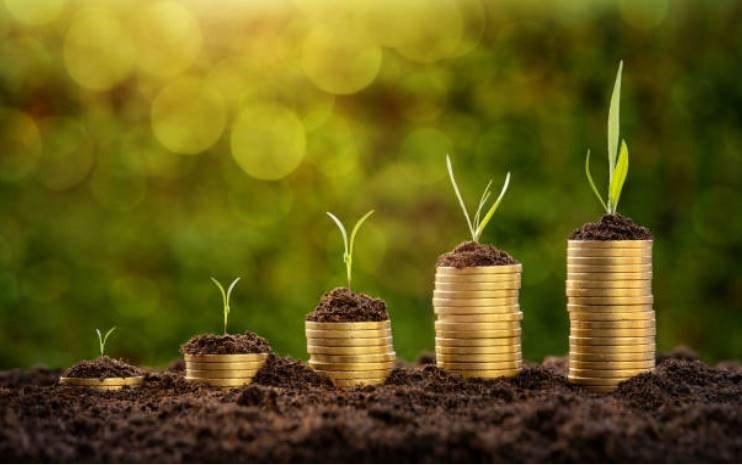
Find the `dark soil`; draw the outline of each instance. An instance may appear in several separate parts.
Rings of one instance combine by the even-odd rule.
[[[151,372],[140,389],[102,392],[53,384],[60,372],[41,369],[0,373],[0,457],[7,462],[536,462],[742,462],[742,368],[737,362],[726,363],[723,368],[711,368],[686,353],[663,355],[655,372],[634,377],[609,395],[598,395],[569,384],[564,375],[565,359],[552,358],[540,365],[530,365],[513,379],[466,381],[429,365],[396,368],[384,386],[339,391],[300,362],[272,356],[250,386],[226,392],[186,382],[178,372]]]
[[[271,347],[267,340],[250,331],[246,331],[242,334],[232,334],[222,335],[208,334],[195,336],[180,347],[180,352],[184,354],[196,355],[213,354],[230,354],[253,353],[272,353]]]
[[[454,267],[459,268],[483,266],[487,266],[510,265],[519,263],[513,257],[491,245],[468,241],[460,244],[451,251],[440,256],[437,261],[437,266],[442,267]]]
[[[307,321],[328,322],[350,322],[373,321],[383,321],[389,319],[385,301],[373,298],[365,294],[354,292],[346,288],[336,288],[322,296],[319,303],[311,313],[307,314],[305,318]]]
[[[612,240],[649,240],[653,238],[651,231],[647,228],[637,224],[630,218],[618,214],[614,215],[604,215],[599,221],[592,223],[587,223],[580,228],[572,232],[569,237],[570,240],[599,240],[603,241]]]
[[[89,361],[85,360],[80,362],[64,371],[63,376],[67,377],[94,378],[125,377],[138,376],[144,374],[141,370],[120,360],[108,357],[104,355],[94,360]]]

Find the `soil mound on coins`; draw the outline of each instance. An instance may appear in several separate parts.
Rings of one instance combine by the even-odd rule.
[[[0,454],[6,462],[250,462],[331,462],[335,463],[392,462],[663,462],[740,462],[742,458],[742,366],[732,361],[711,368],[687,352],[660,355],[656,371],[629,379],[610,395],[595,394],[567,382],[565,359],[553,357],[541,364],[528,364],[520,374],[510,379],[468,380],[444,372],[431,365],[409,365],[397,367],[384,385],[341,390],[300,362],[272,356],[248,387],[224,391],[185,381],[180,372],[149,372],[141,388],[101,392],[55,384],[59,371],[40,369],[0,372]]]
[[[618,214],[614,215],[604,215],[599,221],[591,223],[587,223],[580,228],[572,232],[569,237],[570,240],[600,240],[604,241],[611,240],[651,240],[653,237],[651,232],[648,228],[638,225],[630,218]]]
[[[111,358],[105,355],[90,361],[85,360],[78,363],[64,371],[62,376],[67,377],[92,378],[127,377],[143,375],[141,370],[118,359]]]
[[[365,294],[354,292],[346,288],[336,288],[322,296],[319,303],[311,313],[307,314],[305,318],[307,321],[326,322],[348,322],[381,321],[388,320],[389,318],[385,302],[383,300],[373,298]]]
[[[250,331],[246,331],[242,334],[232,334],[222,335],[208,334],[195,336],[185,343],[180,348],[180,352],[184,354],[194,355],[217,354],[265,353],[272,353],[272,349],[267,340]]]
[[[487,266],[510,265],[519,263],[513,257],[491,245],[478,243],[471,241],[467,241],[460,244],[451,251],[440,256],[437,261],[437,266],[442,267],[454,267],[459,268],[483,266]]]

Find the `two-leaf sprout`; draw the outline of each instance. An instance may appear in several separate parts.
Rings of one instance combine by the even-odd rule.
[[[230,306],[231,294],[237,282],[242,278],[238,277],[231,283],[226,292],[224,288],[219,281],[213,277],[209,277],[212,281],[217,287],[221,294],[223,302],[224,331],[225,336],[227,333],[228,319],[230,311]]]
[[[361,226],[375,211],[371,210],[358,220],[353,228],[353,229],[349,238],[343,224],[335,215],[330,212],[326,212],[329,217],[335,222],[339,229],[343,239],[344,249],[343,260],[346,266],[347,279],[348,283],[348,289],[351,290],[352,272],[352,261],[355,238]]]
[[[103,335],[100,330],[96,328],[96,332],[98,337],[100,353],[101,357],[104,355],[105,351],[105,345],[109,336],[116,330],[115,326],[111,328]]]
[[[609,177],[607,197],[607,202],[603,200],[591,175],[590,168],[590,149],[587,153],[585,165],[585,169],[588,181],[593,191],[601,204],[608,214],[615,216],[623,187],[628,171],[629,159],[628,150],[625,140],[621,140],[620,150],[618,146],[619,136],[619,119],[621,84],[623,61],[620,61],[610,103],[608,119],[608,147]]]
[[[504,184],[498,197],[490,207],[486,214],[481,218],[481,214],[492,193],[491,189],[492,183],[492,179],[488,182],[480,198],[479,204],[472,219],[469,214],[467,208],[455,179],[452,165],[449,155],[446,156],[447,167],[451,183],[463,212],[472,237],[472,241],[478,242],[484,230],[492,218],[500,204],[502,199],[508,188],[510,180],[510,172],[507,173]]]

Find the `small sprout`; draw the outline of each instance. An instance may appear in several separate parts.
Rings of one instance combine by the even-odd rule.
[[[608,150],[609,172],[607,202],[603,199],[594,181],[590,171],[590,149],[587,153],[585,165],[586,175],[591,188],[601,204],[608,214],[616,214],[623,187],[628,173],[629,157],[628,150],[625,140],[621,140],[620,149],[618,144],[619,138],[619,121],[621,82],[623,61],[620,61],[610,103],[608,122]]]
[[[348,289],[351,290],[352,272],[352,261],[355,238],[361,226],[375,211],[371,210],[358,220],[352,231],[349,239],[345,228],[343,224],[335,215],[330,212],[326,212],[329,217],[335,222],[339,229],[343,239],[344,245],[344,249],[343,260],[346,265],[346,269],[348,285]]]
[[[230,285],[226,292],[220,282],[213,277],[210,278],[220,291],[223,301],[224,330],[224,334],[227,335],[228,319],[230,311],[230,306],[231,294],[234,288],[237,283],[241,278],[237,277]]]
[[[116,330],[115,326],[111,328],[103,335],[99,329],[95,329],[99,340],[100,355],[103,356],[105,352],[105,345],[109,336]]]
[[[472,220],[469,215],[468,210],[456,182],[450,157],[447,154],[446,159],[449,176],[455,193],[463,212],[473,240],[474,242],[478,242],[484,230],[492,218],[509,186],[510,178],[510,172],[507,173],[503,186],[499,195],[493,203],[483,218],[481,218],[481,213],[492,193],[491,188],[492,184],[492,180],[489,181],[485,188],[481,197],[476,211]]]

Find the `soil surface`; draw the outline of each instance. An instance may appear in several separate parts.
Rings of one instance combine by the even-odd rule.
[[[354,292],[346,288],[336,288],[322,296],[319,303],[311,313],[307,314],[305,318],[307,321],[328,322],[350,322],[373,321],[381,321],[388,320],[389,318],[385,302],[380,299],[373,298],[365,294]]]
[[[141,370],[118,359],[111,358],[105,355],[90,361],[84,360],[71,367],[64,371],[63,376],[67,377],[94,378],[125,377],[138,376],[144,374]]]
[[[514,379],[466,381],[427,364],[396,367],[385,385],[340,391],[301,362],[272,356],[250,386],[229,391],[221,391],[186,382],[178,371],[149,372],[142,388],[106,392],[56,385],[60,372],[41,369],[0,373],[0,456],[7,462],[466,462],[742,462],[742,366],[731,361],[712,369],[687,352],[661,355],[655,372],[631,378],[610,395],[593,394],[566,381],[564,358],[551,358],[539,365],[529,365]]]
[[[648,228],[638,225],[630,218],[617,214],[615,215],[604,215],[599,221],[591,223],[587,223],[580,228],[572,232],[569,237],[570,240],[648,240],[653,239],[652,233]]]
[[[518,263],[513,257],[491,245],[468,241],[460,244],[451,251],[440,256],[437,261],[436,265],[439,266],[462,268],[469,267],[486,266],[509,265]]]
[[[267,353],[272,353],[272,349],[267,340],[250,331],[246,331],[242,334],[232,334],[222,335],[208,334],[195,336],[185,343],[180,348],[180,352],[184,354],[196,355],[213,354]]]

